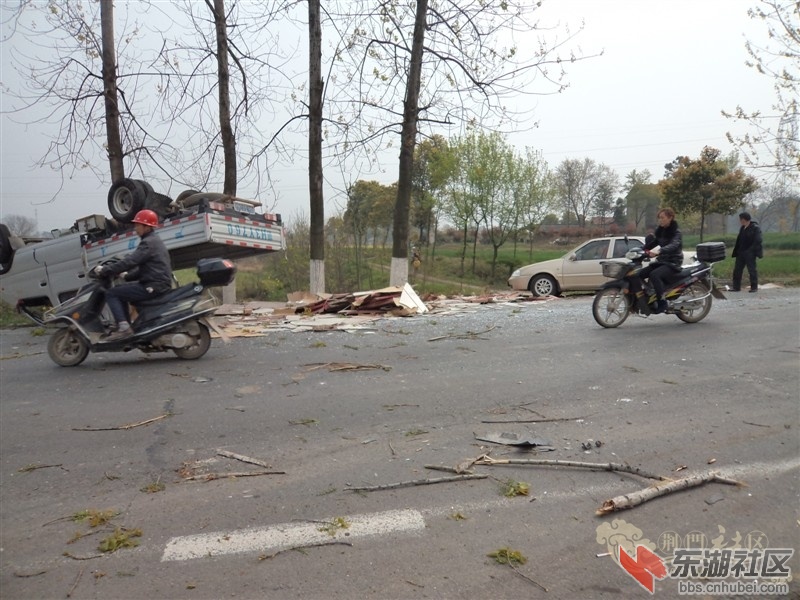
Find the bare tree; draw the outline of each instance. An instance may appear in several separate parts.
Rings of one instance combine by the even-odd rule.
[[[11,214],[3,217],[4,223],[12,234],[22,237],[33,235],[37,230],[37,224],[35,220],[23,215]]]
[[[309,54],[309,127],[308,139],[309,151],[309,163],[310,231],[310,292],[319,294],[325,292],[325,236],[324,227],[325,223],[323,181],[322,140],[322,124],[323,114],[322,110],[324,83],[322,78],[321,63],[322,52],[321,48],[322,30],[320,8],[320,0],[308,0]]]
[[[740,137],[727,133],[728,139],[742,150],[744,160],[748,165],[769,170],[796,180],[800,169],[800,114],[799,110],[800,96],[800,9],[796,0],[761,0],[758,5],[747,12],[752,19],[763,21],[768,34],[767,43],[762,46],[749,39],[745,46],[749,58],[746,64],[774,81],[775,103],[767,110],[755,110],[737,106],[733,112],[722,111],[723,115],[732,119],[744,121],[753,127],[753,132]]]
[[[153,145],[149,109],[138,104],[137,99],[143,87],[144,70],[141,53],[132,50],[141,35],[133,16],[126,14],[127,25],[115,39],[113,0],[100,0],[99,4],[52,0],[44,4],[20,0],[19,4],[3,3],[2,7],[12,34],[3,42],[17,41],[11,52],[13,66],[20,79],[20,86],[6,87],[3,92],[14,99],[12,112],[28,123],[56,125],[54,137],[38,164],[60,172],[64,179],[79,169],[89,168],[102,181],[108,179],[97,158],[108,159],[112,183],[125,176],[125,161],[133,169],[157,154]],[[33,51],[38,44],[48,50],[40,54]]]
[[[443,126],[463,126],[498,127],[520,118],[507,109],[507,99],[525,89],[535,93],[554,93],[563,89],[564,64],[579,59],[573,55],[562,57],[557,54],[572,37],[567,31],[566,40],[536,38],[540,27],[531,19],[540,3],[534,0],[506,1],[498,4],[477,0],[419,0],[408,3],[382,0],[376,10],[362,14],[351,30],[347,42],[348,53],[341,56],[352,58],[345,73],[347,81],[331,99],[331,108],[344,136],[340,144],[341,155],[362,152],[370,159],[377,157],[363,148],[379,149],[387,135],[400,133],[398,193],[395,209],[391,284],[402,285],[408,279],[408,224],[413,154],[419,127],[433,132]],[[527,47],[518,47],[513,41],[516,36],[535,41]],[[402,98],[402,107],[398,106],[397,98]]]

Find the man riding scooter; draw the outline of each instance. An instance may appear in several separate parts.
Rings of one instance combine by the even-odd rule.
[[[158,224],[158,216],[151,210],[145,209],[139,211],[132,221],[137,235],[141,238],[138,246],[134,251],[115,263],[95,267],[94,273],[99,276],[115,276],[128,271],[127,279],[137,279],[110,288],[106,293],[106,302],[117,325],[117,330],[105,337],[103,341],[117,341],[134,335],[131,325],[129,304],[153,298],[171,290],[173,278],[169,253],[163,242],[154,232]]]

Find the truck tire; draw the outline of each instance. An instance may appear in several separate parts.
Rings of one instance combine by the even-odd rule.
[[[180,203],[190,196],[201,193],[201,192],[191,189],[187,189],[182,192],[176,197],[175,202]]]
[[[125,178],[111,185],[108,195],[108,208],[112,217],[118,221],[124,223],[130,223],[137,213],[145,207],[147,199],[149,185],[142,181]]]

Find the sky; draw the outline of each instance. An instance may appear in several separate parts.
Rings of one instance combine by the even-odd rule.
[[[680,155],[698,157],[706,144],[727,153],[734,149],[726,139],[726,132],[746,133],[747,127],[722,116],[721,110],[733,111],[738,104],[749,111],[769,109],[774,97],[771,80],[746,66],[745,40],[765,40],[767,30],[762,22],[750,19],[746,11],[757,4],[757,0],[545,0],[539,17],[544,23],[568,25],[572,31],[584,26],[574,42],[587,55],[603,52],[602,56],[567,65],[569,87],[559,95],[519,97],[515,106],[539,124],[536,128],[510,134],[509,141],[522,151],[526,146],[539,151],[552,169],[566,158],[590,158],[615,170],[622,181],[631,170],[650,170],[654,183],[664,175],[664,165]],[[60,175],[35,166],[36,159],[44,153],[50,136],[45,128],[19,125],[8,113],[7,98],[0,106],[0,218],[14,213],[35,219],[40,231],[69,227],[78,217],[107,213],[107,183],[101,183],[89,172],[78,173],[54,198],[60,184]],[[308,213],[307,166],[295,163],[278,171],[278,198],[259,198],[268,208],[283,215],[285,221]],[[387,184],[397,181],[397,163],[389,160],[383,173],[367,176]],[[330,216],[344,205],[329,187],[326,191],[326,215]],[[0,80],[9,81],[8,46],[1,48]],[[257,197],[254,190],[238,190],[241,196]],[[337,174],[326,172],[331,181]]]

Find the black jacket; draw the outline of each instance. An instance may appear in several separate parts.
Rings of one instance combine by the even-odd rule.
[[[109,273],[117,274],[137,268],[137,281],[145,287],[152,287],[157,294],[168,291],[172,286],[172,274],[170,257],[168,251],[163,242],[154,232],[150,231],[142,236],[138,247],[132,252],[119,261],[106,267]]]
[[[648,250],[660,245],[660,252],[657,258],[657,262],[669,264],[680,268],[683,262],[682,243],[682,234],[677,223],[674,219],[666,228],[660,226],[656,228],[653,239],[645,243],[644,248]]]
[[[748,227],[741,226],[732,254],[733,257],[741,256],[744,257],[751,253],[758,258],[763,258],[762,233],[756,221],[751,221]]]

